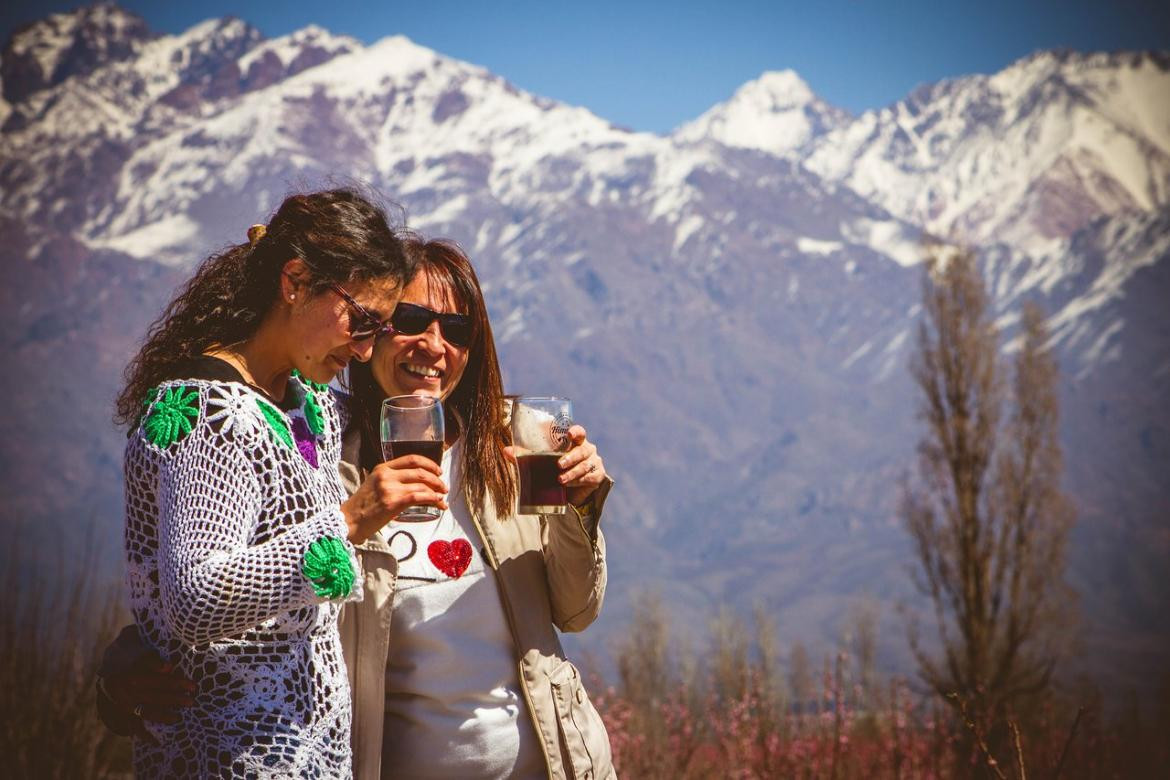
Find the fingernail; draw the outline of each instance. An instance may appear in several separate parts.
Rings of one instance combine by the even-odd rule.
[[[558,460],[558,467],[564,469],[567,465],[566,459],[562,458],[562,459]]]

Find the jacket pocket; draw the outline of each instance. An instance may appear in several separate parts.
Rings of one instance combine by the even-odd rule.
[[[565,767],[579,780],[598,780],[612,775],[612,770],[609,741],[601,718],[589,699],[581,682],[580,674],[573,664],[566,659],[549,676]]]

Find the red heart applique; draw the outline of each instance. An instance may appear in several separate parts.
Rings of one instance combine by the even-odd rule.
[[[439,540],[432,542],[427,549],[428,555],[433,564],[442,572],[452,578],[459,578],[467,569],[472,557],[472,548],[467,540],[460,538],[450,542]]]

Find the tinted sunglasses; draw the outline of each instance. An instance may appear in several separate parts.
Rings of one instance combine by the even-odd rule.
[[[400,302],[390,318],[390,324],[394,332],[406,335],[417,335],[423,333],[433,321],[438,321],[443,338],[454,346],[464,348],[470,345],[473,330],[471,318],[466,314],[446,313],[439,313],[415,304]]]
[[[343,288],[335,284],[329,284],[330,289],[341,297],[351,308],[349,331],[351,340],[360,341],[385,333],[391,332],[392,328],[388,321],[384,322],[375,317],[372,313],[353,299]]]

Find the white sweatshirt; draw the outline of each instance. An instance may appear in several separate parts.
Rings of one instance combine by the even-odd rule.
[[[436,522],[390,524],[382,532],[399,562],[386,674],[386,718],[383,733],[383,776],[397,778],[544,778],[545,763],[519,685],[513,641],[492,572],[485,562],[463,493],[459,465],[459,442],[443,455],[443,477],[449,487],[450,507]]]

